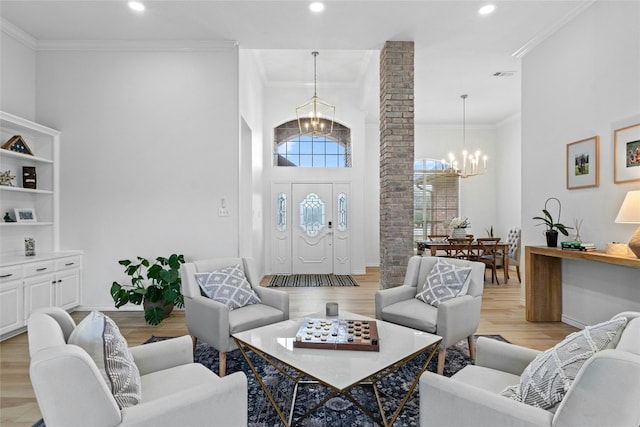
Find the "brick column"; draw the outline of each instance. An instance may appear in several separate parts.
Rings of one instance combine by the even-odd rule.
[[[394,287],[403,283],[407,262],[413,251],[413,185],[414,141],[414,42],[387,41],[380,55],[380,278],[380,288]]]

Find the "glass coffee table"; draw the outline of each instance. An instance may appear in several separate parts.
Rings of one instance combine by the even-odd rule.
[[[293,319],[234,334],[233,338],[281,420],[287,426],[294,425],[310,415],[332,398],[340,394],[351,401],[378,425],[390,426],[395,422],[418,383],[420,375],[425,371],[441,340],[439,336],[349,312],[340,311],[339,315],[332,317],[319,313],[310,314],[305,318],[342,319],[376,321],[379,339],[379,351],[363,351],[305,348],[295,347],[296,335],[304,319]],[[397,370],[419,355],[427,352],[426,362],[416,371],[414,379],[401,402],[393,414],[387,418],[375,384]],[[281,373],[296,382],[289,417],[285,415],[252,362],[247,350],[250,350]],[[294,421],[292,420],[297,388],[299,384],[307,382],[308,378],[326,386],[331,390],[320,402]],[[351,388],[363,384],[372,384],[380,415],[379,419],[352,395]]]

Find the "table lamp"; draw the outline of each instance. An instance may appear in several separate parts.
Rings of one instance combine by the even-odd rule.
[[[623,202],[615,221],[617,223],[625,223],[640,224],[640,190],[634,190],[628,192]],[[640,226],[638,228],[628,244],[632,252],[640,259]]]

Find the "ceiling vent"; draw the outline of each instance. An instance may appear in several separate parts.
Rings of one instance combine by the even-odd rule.
[[[516,71],[498,71],[493,74],[494,77],[511,77],[515,75]]]

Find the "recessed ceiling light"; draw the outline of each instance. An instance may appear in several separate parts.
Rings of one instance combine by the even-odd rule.
[[[141,12],[145,10],[145,6],[140,2],[135,1],[131,1],[127,4],[130,8],[131,9],[138,12]]]
[[[495,5],[491,4],[489,4],[482,7],[478,10],[478,13],[481,15],[487,15],[491,13],[495,10]]]
[[[317,13],[322,12],[324,9],[324,4],[320,2],[314,2],[310,4],[309,8],[312,12]]]

